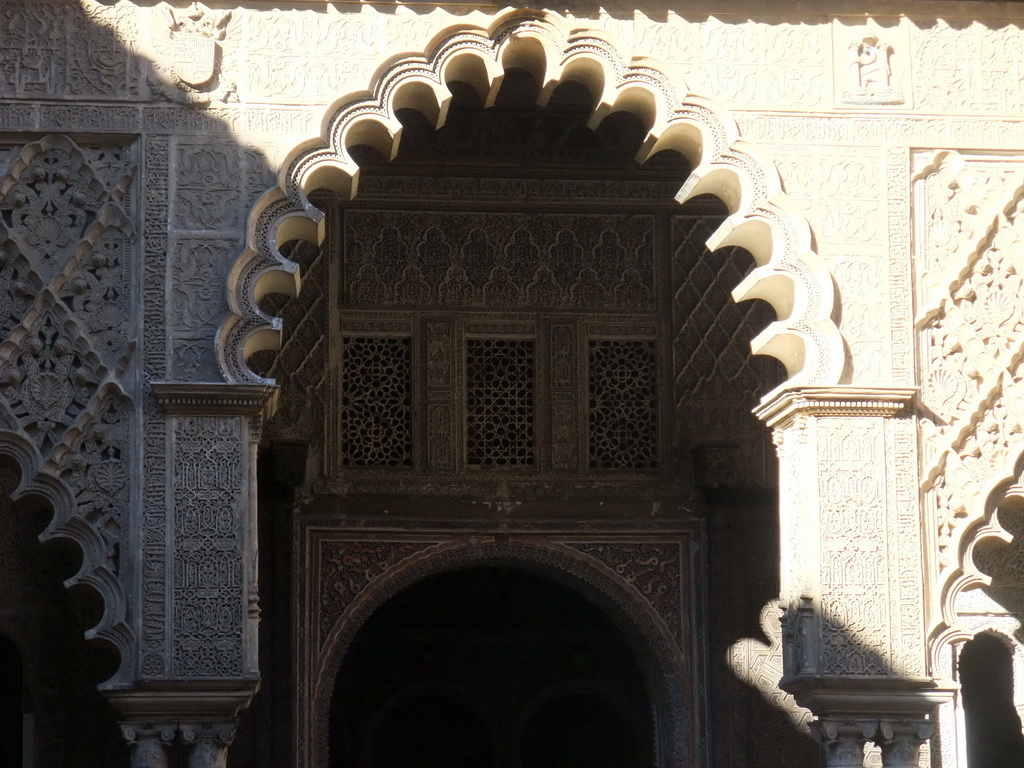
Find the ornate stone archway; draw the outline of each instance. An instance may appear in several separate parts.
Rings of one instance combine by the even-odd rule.
[[[449,82],[471,87],[485,106],[493,102],[508,69],[526,70],[539,85],[542,106],[561,82],[574,81],[593,95],[589,125],[597,126],[611,113],[629,111],[647,130],[638,155],[641,161],[667,148],[685,156],[693,170],[675,198],[680,202],[708,192],[724,201],[729,216],[707,241],[710,247],[740,245],[752,254],[756,267],[732,290],[734,300],[757,298],[770,302],[778,316],[752,342],[754,352],[773,356],[785,364],[787,380],[766,398],[756,414],[775,429],[781,469],[782,596],[785,663],[783,687],[824,719],[816,731],[830,760],[873,741],[908,764],[930,732],[922,719],[944,695],[926,675],[924,645],[915,628],[921,624],[921,584],[910,579],[893,586],[886,572],[910,573],[919,565],[916,497],[910,490],[916,453],[913,421],[905,416],[915,391],[903,387],[850,387],[846,350],[835,321],[837,307],[832,277],[812,248],[808,224],[787,200],[776,170],[757,148],[740,138],[734,120],[711,100],[689,94],[657,63],[629,58],[601,32],[573,30],[551,15],[512,11],[486,29],[461,24],[438,35],[422,56],[403,56],[382,67],[368,91],[340,99],[325,115],[320,136],[297,147],[281,166],[278,186],[261,197],[250,215],[247,248],[229,274],[230,316],[217,333],[218,360],[227,381],[245,387],[272,383],[253,372],[247,361],[254,353],[279,348],[282,322],[258,309],[261,298],[269,294],[296,295],[302,278],[297,265],[283,256],[279,246],[296,241],[320,245],[325,215],[309,200],[310,193],[325,188],[343,201],[356,199],[361,170],[352,149],[369,146],[386,159],[396,157],[403,130],[397,113],[411,107],[436,128],[444,124],[450,103]],[[845,557],[844,542],[866,530],[883,566],[868,568],[869,589],[888,596],[883,606],[860,607],[839,575]],[[890,625],[882,630],[872,620],[882,614]],[[836,725],[856,721],[854,730]]]
[[[318,244],[323,214],[307,198],[313,190],[327,188],[347,199],[358,193],[359,166],[349,151],[352,146],[369,144],[390,158],[397,151],[402,129],[395,112],[412,106],[442,126],[451,97],[446,83],[457,79],[475,88],[485,105],[493,102],[508,66],[527,69],[541,86],[542,105],[559,83],[574,79],[594,96],[590,125],[595,128],[610,113],[627,110],[640,118],[648,131],[640,152],[641,160],[668,148],[686,156],[693,170],[676,197],[681,201],[710,192],[726,202],[730,215],[709,240],[709,246],[741,245],[753,255],[757,266],[732,292],[736,300],[759,298],[772,304],[778,317],[751,342],[755,353],[773,355],[787,367],[787,386],[827,386],[844,383],[847,365],[844,343],[832,315],[837,304],[832,276],[811,247],[809,227],[783,193],[777,171],[756,147],[741,139],[734,120],[711,100],[691,94],[656,62],[628,57],[600,32],[575,30],[553,15],[516,11],[499,17],[491,27],[454,26],[434,39],[423,56],[403,56],[382,67],[367,93],[343,97],[326,112],[320,137],[300,145],[281,166],[279,186],[263,195],[250,215],[247,248],[228,277],[232,314],[218,332],[218,357],[229,383],[267,383],[249,369],[245,359],[257,351],[280,348],[280,321],[263,313],[256,304],[268,292],[296,296],[300,279],[297,265],[281,255],[278,245],[297,239]]]
[[[391,597],[428,576],[475,565],[502,563],[538,572],[584,594],[608,614],[637,648],[654,704],[659,768],[678,768],[700,764],[703,706],[700,697],[702,671],[694,663],[697,639],[685,633],[698,612],[693,602],[691,562],[686,535],[643,542],[618,536],[561,536],[556,539],[521,536],[460,537],[447,539],[409,537],[403,541],[351,537],[339,532],[310,530],[305,546],[321,576],[306,599],[314,610],[299,619],[298,744],[297,764],[328,766],[328,718],[334,682],[349,645],[369,617]]]

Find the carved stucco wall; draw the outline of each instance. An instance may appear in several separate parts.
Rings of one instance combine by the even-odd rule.
[[[163,675],[165,629],[167,492],[167,440],[191,427],[171,424],[141,386],[141,379],[218,380],[213,337],[230,310],[223,285],[245,242],[248,213],[292,148],[318,133],[326,107],[337,99],[366,88],[381,62],[401,51],[423,51],[430,38],[455,24],[489,25],[490,12],[401,7],[384,14],[370,7],[311,5],[210,8],[203,36],[220,46],[215,73],[198,87],[189,85],[173,39],[182,22],[163,5],[107,5],[84,2],[9,2],[0,7],[0,153],[4,305],[2,357],[6,431],[22,436],[9,450],[24,455],[23,474],[45,473],[61,481],[47,495],[64,504],[60,525],[78,517],[92,567],[120,577],[128,567],[141,611],[119,643],[152,652],[137,673]],[[1024,172],[1017,156],[1024,145],[1022,61],[1024,17],[985,5],[928,3],[866,21],[817,9],[813,15],[779,6],[771,16],[691,7],[679,14],[660,7],[558,7],[574,26],[601,29],[622,41],[620,49],[660,59],[692,92],[711,95],[734,115],[740,130],[776,166],[789,199],[810,224],[814,248],[829,266],[841,294],[840,328],[849,346],[851,384],[922,387],[921,470],[930,628],[952,642],[959,621],[952,588],[975,572],[968,548],[991,516],[990,490],[1014,472],[1024,417],[1020,413],[1019,198]],[[44,194],[54,194],[61,212],[44,214],[77,235],[61,243],[15,211],[40,211]],[[770,697],[775,673],[762,673],[756,643],[733,651]],[[18,384],[42,366],[64,379],[53,393],[26,393]],[[57,156],[74,201],[30,167]],[[117,461],[145,468],[137,485],[112,482],[115,443]],[[880,71],[864,53],[865,42],[890,63]],[[115,578],[105,594],[112,605],[125,605]],[[916,490],[892,488],[903,504],[918,504]],[[90,210],[89,226],[72,227],[80,210]],[[144,510],[132,522],[122,519],[127,508]],[[123,619],[115,611],[105,619],[109,628]],[[74,135],[75,140],[40,138],[55,133]],[[913,470],[901,459],[900,478]]]
[[[932,651],[937,667],[953,678],[958,674],[957,659],[964,640],[981,631],[998,631],[1013,648],[1018,669],[1023,649],[1020,640],[1020,525],[1012,500],[1018,495],[1022,441],[1020,374],[1022,307],[1019,288],[1021,269],[1021,190],[1024,186],[1024,167],[1018,155],[997,152],[923,151],[914,154],[914,211],[915,279],[923,406],[927,409],[922,420],[924,475],[922,484],[931,553],[930,575],[936,580]],[[959,699],[945,706],[941,715],[941,748],[945,760],[963,749],[964,735],[956,711]],[[1015,704],[1024,704],[1016,677]]]

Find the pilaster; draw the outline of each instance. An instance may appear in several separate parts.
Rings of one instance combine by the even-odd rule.
[[[177,731],[189,749],[189,768],[221,768],[225,763],[238,710],[247,705],[259,685],[257,646],[259,614],[257,588],[256,453],[265,414],[273,404],[277,389],[269,386],[159,382],[150,384],[154,399],[165,414],[167,457],[163,468],[166,484],[162,558],[143,566],[160,568],[167,620],[161,645],[164,649],[159,674],[146,674],[145,667],[134,689],[107,692],[128,722],[122,730],[132,746],[133,768],[166,768],[166,757],[161,744],[170,742]]]
[[[916,756],[932,731],[927,716],[950,695],[926,675],[920,506],[918,497],[916,424],[911,410],[915,389],[838,386],[784,390],[758,408],[757,415],[773,429],[780,462],[780,515],[781,595],[783,608],[783,675],[780,685],[819,718],[814,730],[829,766],[861,766],[864,741],[875,741],[892,766],[916,765]]]

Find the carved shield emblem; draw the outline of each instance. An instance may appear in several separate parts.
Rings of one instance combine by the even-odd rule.
[[[173,36],[174,74],[182,82],[193,87],[199,87],[209,82],[214,75],[218,50],[216,41],[209,37],[195,33],[179,32]]]

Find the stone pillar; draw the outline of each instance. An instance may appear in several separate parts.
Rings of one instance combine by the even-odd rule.
[[[130,748],[131,762],[131,768],[167,768],[168,762],[166,748],[173,741],[176,729],[176,723],[121,722],[122,733]]]
[[[876,741],[892,766],[909,765],[930,733],[927,718],[952,692],[940,689],[926,671],[924,596],[916,423],[909,409],[915,389],[839,386],[784,390],[762,405],[756,413],[773,429],[780,462],[780,565],[783,618],[783,688],[821,719],[814,728],[828,766],[861,766],[865,740]]]
[[[171,738],[178,729],[189,748],[189,768],[223,768],[237,712],[248,704],[259,685],[257,646],[259,617],[257,586],[256,453],[263,416],[277,391],[272,387],[245,385],[169,383],[151,383],[153,397],[166,416],[160,422],[164,460],[148,471],[159,474],[166,489],[161,507],[146,510],[146,542],[158,537],[162,547],[152,547],[144,552],[145,591],[158,588],[162,612],[142,615],[143,652],[156,661],[140,663],[140,676],[134,689],[107,691],[107,696],[129,722],[169,723]],[[137,759],[132,768],[166,768],[151,731],[124,728]]]

